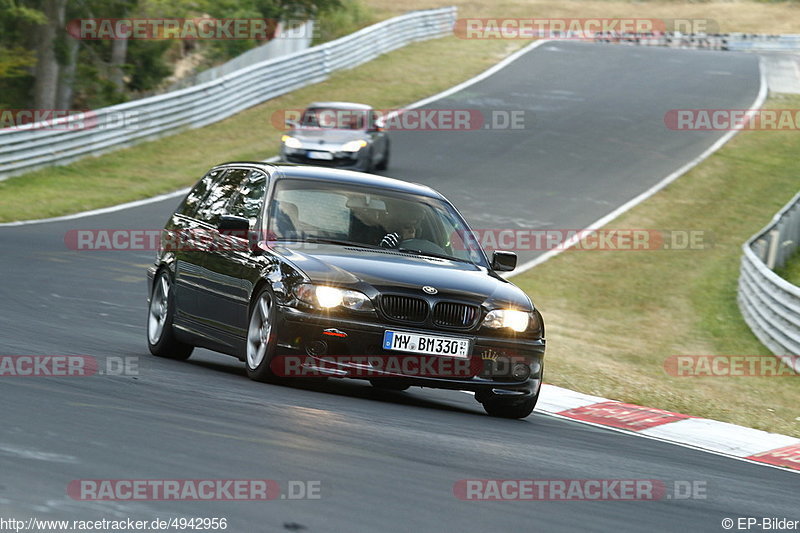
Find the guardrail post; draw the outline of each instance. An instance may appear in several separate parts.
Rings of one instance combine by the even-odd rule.
[[[771,271],[775,268],[776,260],[780,243],[780,231],[776,229],[769,232],[769,244],[766,265]]]

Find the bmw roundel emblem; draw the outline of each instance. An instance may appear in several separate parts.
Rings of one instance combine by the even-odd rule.
[[[430,286],[423,286],[422,289],[425,293],[432,295],[437,294],[438,290],[434,287]]]

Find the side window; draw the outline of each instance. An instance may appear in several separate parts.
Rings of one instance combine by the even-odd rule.
[[[265,174],[254,170],[249,173],[246,179],[242,184],[233,199],[228,210],[229,214],[250,219],[250,227],[253,228],[261,211],[267,186],[267,178]]]
[[[195,186],[188,194],[176,212],[185,216],[192,217],[200,203],[207,194],[212,185],[224,174],[225,169],[216,169],[207,173]]]
[[[234,169],[227,172],[213,187],[199,206],[195,214],[195,218],[208,223],[212,225],[216,225],[221,215],[225,212],[224,208],[233,194],[247,175],[249,171],[245,169]]]
[[[436,217],[440,222],[441,226],[437,228],[439,235],[441,247],[449,254],[451,254],[455,257],[481,263],[480,245],[474,233],[470,230],[462,229],[458,229],[454,226],[450,217],[443,214]]]
[[[347,196],[331,190],[295,189],[287,189],[279,192],[276,197],[277,203],[277,210],[275,216],[285,214],[291,222],[288,232],[281,222],[282,217],[276,220],[279,233],[283,236],[291,234],[291,230],[310,233],[311,235],[344,238],[348,238],[350,222],[350,209],[346,206]]]

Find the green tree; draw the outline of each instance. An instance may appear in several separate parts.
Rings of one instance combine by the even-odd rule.
[[[34,82],[33,70],[36,64],[36,55],[33,48],[35,43],[29,36],[32,29],[46,21],[45,14],[32,3],[28,5],[10,0],[0,0],[0,94],[2,98],[0,102],[0,107],[26,107],[29,99],[28,94]]]
[[[297,19],[318,18],[342,6],[340,0],[0,0],[0,94],[3,100],[2,106],[53,108],[95,108],[120,102],[157,89],[172,72],[169,60],[176,60],[189,48],[199,49],[213,63],[225,61],[261,43],[254,40],[237,40],[194,42],[147,40],[76,40],[66,30],[68,20],[87,18],[188,18],[206,16],[217,18],[242,18]]]

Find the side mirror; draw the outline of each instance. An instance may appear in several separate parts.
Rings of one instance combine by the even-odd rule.
[[[507,251],[495,251],[492,257],[492,261],[491,265],[493,270],[498,271],[513,271],[516,267],[517,261],[517,257],[516,253]]]
[[[248,250],[255,254],[260,254],[262,251],[258,245],[258,233],[250,230],[250,223],[248,218],[230,215],[222,215],[219,220],[217,226],[219,234],[238,238],[248,242],[241,245],[235,244],[235,249],[243,251]]]
[[[243,217],[230,215],[222,215],[219,220],[217,227],[218,231],[222,234],[231,235],[243,238],[247,238],[250,227],[249,219]]]
[[[291,129],[295,129],[298,127],[298,123],[296,121],[292,120],[286,120],[285,123],[286,127]]]

